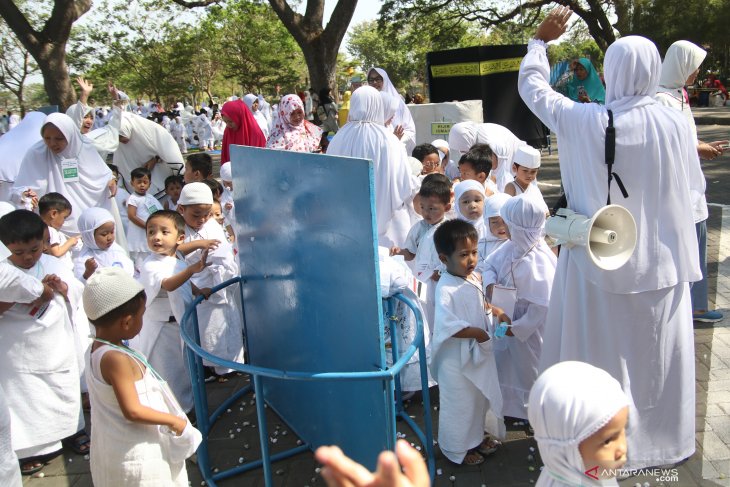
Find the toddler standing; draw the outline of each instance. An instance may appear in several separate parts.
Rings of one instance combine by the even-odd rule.
[[[503,193],[496,193],[485,201],[484,208],[484,218],[486,226],[486,236],[482,258],[485,259],[505,243],[509,237],[506,224],[501,216],[500,211],[505,202],[510,199],[510,195]]]
[[[502,206],[501,214],[508,228],[509,240],[485,260],[482,275],[485,287],[491,287],[491,302],[502,309],[511,319],[511,327],[507,333],[511,338],[502,339],[495,347],[500,384],[504,401],[503,415],[527,420],[526,404],[529,392],[537,377],[539,361],[542,348],[542,337],[557,260],[543,238],[545,215],[543,205],[531,195],[524,194],[510,199]]]
[[[477,465],[484,462],[484,456],[494,452],[499,443],[484,436],[485,429],[498,436],[504,436],[504,425],[501,419],[502,401],[494,355],[487,330],[491,316],[491,310],[486,303],[478,274],[474,273],[478,260],[478,233],[472,225],[462,220],[452,220],[444,223],[435,231],[434,240],[440,259],[446,266],[446,272],[441,274],[436,290],[435,324],[431,352],[431,371],[440,388],[440,399],[438,439],[441,450],[448,459],[456,464]]]
[[[151,174],[149,170],[143,167],[135,168],[131,173],[131,184],[133,192],[128,199],[127,204],[127,211],[129,222],[128,247],[133,261],[135,265],[135,273],[138,274],[142,264],[148,253],[145,231],[146,220],[150,215],[159,210],[163,209],[159,202],[153,195],[146,194],[150,186]]]
[[[96,487],[127,485],[143,485],[188,486],[185,459],[194,453],[201,440],[201,434],[192,426],[170,391],[157,376],[142,355],[125,347],[122,342],[135,337],[141,330],[146,298],[143,286],[121,269],[111,267],[100,269],[88,280],[83,296],[85,311],[97,331],[86,373],[91,403],[92,428],[91,467],[92,479]]]
[[[112,214],[105,209],[96,207],[86,209],[79,217],[78,224],[81,237],[84,244],[82,251],[74,260],[74,273],[76,278],[84,282],[100,267],[120,267],[131,276],[134,274],[134,265],[123,248],[115,241],[115,224]]]
[[[50,242],[50,247],[46,249],[46,253],[60,259],[69,269],[73,268],[72,250],[76,248],[79,240],[77,236],[67,237],[61,230],[66,219],[71,215],[72,209],[71,203],[60,193],[52,192],[46,194],[39,199],[38,204],[38,212],[44,222],[48,227]]]

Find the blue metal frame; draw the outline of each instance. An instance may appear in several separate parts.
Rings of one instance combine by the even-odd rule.
[[[418,308],[407,298],[399,293],[388,299],[388,319],[390,323],[393,366],[385,370],[370,372],[337,372],[317,373],[279,370],[232,362],[210,354],[201,348],[196,306],[205,298],[198,296],[188,307],[182,319],[181,335],[185,344],[185,354],[192,383],[197,426],[204,438],[197,451],[197,462],[201,474],[209,486],[216,487],[216,482],[262,466],[266,487],[273,486],[271,463],[290,457],[312,448],[308,443],[270,456],[268,444],[269,435],[266,422],[265,409],[266,398],[262,382],[263,378],[304,381],[359,381],[378,380],[383,382],[388,402],[393,405],[387,413],[388,421],[386,428],[394,446],[396,441],[396,416],[401,417],[415,433],[426,450],[429,473],[433,482],[435,475],[435,463],[430,402],[422,317]],[[256,396],[256,408],[262,458],[216,473],[212,471],[208,446],[208,437],[215,423],[224,412],[243,396],[253,392]],[[210,414],[204,380],[203,360],[250,375],[254,383],[238,391]],[[419,355],[424,412],[425,433],[404,410],[399,373],[418,349]],[[416,337],[403,356],[396,361],[398,354],[396,322],[393,312],[395,299],[404,302],[415,315],[417,327]],[[238,276],[212,288],[212,292],[217,292],[231,285],[243,282],[244,278]]]

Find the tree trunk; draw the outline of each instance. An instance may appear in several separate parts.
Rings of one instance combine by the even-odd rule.
[[[336,81],[335,77],[338,51],[357,4],[357,0],[338,0],[326,28],[322,27],[323,22],[324,0],[307,0],[306,10],[304,15],[294,12],[285,0],[268,0],[272,7],[284,25],[294,38],[302,50],[308,69],[311,87],[318,91],[328,87],[332,89],[336,89]]]
[[[46,46],[42,53],[34,57],[39,68],[43,76],[45,90],[51,105],[58,105],[59,111],[63,112],[76,102],[77,98],[70,79],[65,54],[65,44],[58,46]]]

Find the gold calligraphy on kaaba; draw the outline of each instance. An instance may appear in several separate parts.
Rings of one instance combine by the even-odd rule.
[[[433,78],[474,76],[484,76],[501,73],[518,71],[522,58],[521,56],[516,58],[510,58],[467,63],[460,63],[441,65],[431,65],[431,73]]]

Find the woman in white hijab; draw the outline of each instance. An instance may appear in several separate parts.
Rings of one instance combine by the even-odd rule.
[[[711,160],[722,154],[722,146],[729,141],[724,140],[707,143],[698,140],[695,123],[684,86],[693,84],[699,72],[699,68],[706,55],[706,50],[688,41],[681,40],[672,44],[667,51],[662,66],[662,72],[657,92],[656,99],[660,104],[680,110],[687,119],[693,140],[697,141],[697,148],[700,158]],[[703,279],[690,285],[694,320],[705,322],[716,322],[722,320],[723,314],[716,310],[709,312],[706,257],[708,209],[705,196],[706,180],[698,165],[691,175],[690,186],[693,212],[700,254],[700,263]]]
[[[391,122],[394,131],[400,140],[406,147],[407,154],[411,154],[416,144],[416,128],[411,114],[407,106],[395,87],[390,80],[386,71],[381,68],[373,67],[369,71],[367,77],[368,85],[382,92],[383,91],[398,99],[398,108]]]
[[[411,224],[408,207],[418,189],[415,180],[411,177],[405,152],[402,146],[384,126],[382,99],[377,90],[371,87],[361,87],[353,93],[347,124],[339,130],[330,143],[327,151],[328,155],[338,155],[372,160],[374,165],[375,193],[375,205],[378,236],[378,245],[386,247],[399,246],[404,243]]]
[[[498,160],[498,165],[495,173],[490,173],[489,177],[496,185],[499,192],[503,192],[506,185],[514,180],[511,171],[515,153],[519,147],[527,144],[518,138],[507,128],[497,124],[489,123],[461,122],[452,126],[449,135],[449,147],[452,152],[455,162],[476,143],[489,145]]]
[[[27,150],[36,143],[42,140],[40,130],[45,120],[46,115],[40,112],[31,112],[26,114],[21,123],[10,132],[0,137],[0,152],[3,156],[3,160],[0,166],[0,201],[9,201],[13,184],[20,170],[21,163]]]
[[[588,362],[608,372],[620,382],[631,403],[628,436],[631,469],[675,463],[689,457],[695,450],[695,356],[689,284],[701,279],[688,176],[699,164],[695,143],[682,113],[656,103],[655,97],[662,62],[654,43],[640,36],[625,36],[609,46],[605,58],[606,104],[577,103],[552,90],[549,84],[549,67],[545,43],[558,38],[564,32],[572,11],[559,6],[541,23],[520,68],[518,87],[524,102],[558,138],[562,181],[571,211],[591,216],[607,202],[607,165],[605,161],[605,135],[611,109],[616,134],[614,172],[619,175],[628,194],[625,198],[617,184],[611,185],[610,200],[625,207],[632,214],[637,226],[637,245],[629,261],[618,270],[606,271],[593,264],[584,247],[561,248],[545,329],[540,369],[568,359]]]
[[[149,192],[154,195],[164,190],[164,180],[175,172],[182,172],[184,165],[183,158],[177,143],[170,133],[157,123],[134,114],[124,112],[119,133],[120,144],[114,155],[113,162],[118,168],[126,183],[130,183],[130,172],[137,167],[145,166],[152,171],[152,178]]]
[[[269,126],[270,126],[269,122],[263,113],[259,109],[259,103],[258,98],[256,95],[249,93],[243,97],[243,100],[251,111],[255,118],[264,135],[264,137],[268,139],[270,133]]]
[[[535,486],[540,487],[591,486],[618,485],[615,478],[608,478],[604,471],[620,469],[626,459],[627,450],[624,430],[629,402],[619,383],[606,372],[589,364],[575,361],[565,361],[550,367],[539,376],[529,394],[528,413],[544,468]],[[596,456],[594,443],[599,439],[603,455]]]
[[[44,140],[38,142],[28,150],[21,164],[20,170],[12,191],[12,199],[20,207],[22,198],[39,198],[49,192],[57,192],[63,194],[72,204],[72,213],[66,220],[62,228],[63,232],[70,235],[78,235],[77,219],[84,210],[91,207],[101,207],[111,211],[114,200],[111,195],[116,191],[116,183],[111,172],[89,140],[81,134],[69,116],[59,113],[53,113],[46,117],[40,133]]]

